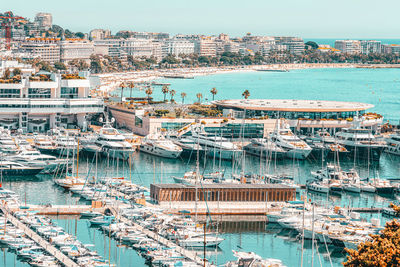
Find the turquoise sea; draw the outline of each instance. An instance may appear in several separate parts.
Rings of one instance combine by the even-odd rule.
[[[399,103],[400,70],[394,69],[371,70],[361,69],[316,69],[312,70],[296,70],[285,73],[272,73],[256,72],[234,73],[197,77],[192,80],[162,80],[171,83],[171,88],[177,91],[175,98],[179,100],[180,92],[187,92],[186,102],[196,101],[196,93],[202,92],[205,98],[211,99],[210,88],[215,87],[219,90],[216,99],[239,98],[244,89],[249,89],[252,98],[277,98],[358,101],[375,104],[374,110],[397,124],[400,118]],[[219,250],[207,251],[207,257],[221,265],[230,260],[234,260],[232,250],[253,251],[265,258],[280,258],[286,266],[300,266],[301,244],[296,238],[296,234],[282,231],[274,225],[257,222],[232,222],[219,224],[219,230],[225,239]],[[135,183],[147,186],[151,183],[173,182],[171,175],[182,175],[186,172],[195,168],[195,160],[180,159],[176,160],[164,159],[141,153],[135,153],[132,171],[121,163],[113,168],[113,175],[126,177]],[[75,221],[75,218],[56,218],[57,223],[71,233],[76,233],[81,242],[94,244],[100,255],[120,266],[144,266],[144,260],[132,249],[119,246],[99,231],[89,227],[86,220]],[[14,179],[6,176],[2,186],[15,191],[20,195],[23,202],[39,204],[69,204],[84,203],[75,196],[56,186],[48,174],[24,179]],[[287,174],[293,176],[298,183],[305,183],[311,171],[319,170],[322,162],[309,160],[304,161],[290,160],[275,161],[267,170],[265,161],[252,157],[246,157],[245,172],[260,172],[260,166],[270,173]],[[310,198],[324,205],[348,207],[357,207],[386,206],[397,199],[390,197],[364,193],[359,195],[347,194],[340,196],[330,196],[310,194]],[[400,175],[400,157],[383,154],[379,163],[371,165],[357,161],[355,165],[361,177],[372,177],[378,175],[383,178],[396,177]],[[345,258],[344,252],[328,247],[329,253],[324,246],[319,246],[314,256],[314,266],[332,266],[339,267]],[[217,168],[224,170],[227,175],[240,170],[232,170],[232,164],[224,161],[220,163],[212,160],[202,161],[200,167],[209,171]],[[16,259],[14,255],[3,249],[0,253],[0,266],[27,266]],[[81,157],[79,168],[80,175],[86,176],[92,158]],[[305,266],[311,266],[311,243],[305,243]],[[341,165],[344,170],[354,167],[354,161],[342,161]],[[157,99],[163,99],[161,88],[155,88],[153,96]],[[99,165],[99,173],[105,173],[107,164],[103,161]],[[381,217],[377,214],[362,214],[364,218]],[[135,91],[133,96],[141,96],[145,93]],[[124,93],[129,97],[129,92]]]
[[[288,72],[238,72],[195,77],[194,79],[162,79],[158,81],[171,83],[170,89],[176,91],[174,98],[178,103],[182,102],[181,93],[186,92],[185,104],[197,101],[196,93],[201,93],[205,102],[213,100],[210,90],[215,87],[218,92],[214,99],[241,99],[243,91],[247,89],[250,93],[250,98],[281,99],[326,100],[366,102],[375,106],[371,111],[382,114],[384,118],[398,125],[400,118],[400,69],[368,69],[346,68],[344,69],[310,69],[292,70]],[[160,87],[154,87],[152,97],[156,100],[163,100],[163,95]],[[137,97],[145,97],[144,91],[135,90],[131,95]],[[127,98],[130,94],[129,89],[125,89],[124,94]],[[115,94],[120,95],[120,91],[116,90]],[[169,93],[166,99],[170,99]]]

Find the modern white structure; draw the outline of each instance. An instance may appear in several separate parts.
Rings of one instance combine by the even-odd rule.
[[[19,83],[0,83],[0,126],[9,129],[21,129],[25,132],[42,132],[57,127],[71,128],[76,126],[85,127],[85,115],[103,112],[104,108],[102,99],[92,98],[88,98],[89,93],[90,83],[88,79],[76,75],[62,76],[59,74],[41,74],[39,73],[35,76],[23,76]]]
[[[25,42],[21,43],[21,47],[20,48],[21,52],[29,54],[34,58],[37,57],[44,61],[46,61],[53,64],[60,61],[60,43],[59,45],[60,39],[58,38],[28,38]]]
[[[195,51],[195,46],[193,42],[185,40],[175,39],[170,39],[172,40],[165,41],[162,48],[162,56],[164,57],[170,54],[177,56],[181,54],[193,54]]]
[[[381,41],[373,40],[362,40],[360,41],[361,47],[361,53],[363,54],[376,53],[381,53],[382,51],[381,45]]]
[[[90,61],[90,57],[94,52],[94,46],[92,42],[84,39],[68,39],[60,42],[60,58],[62,62],[67,63],[76,59],[77,60],[83,60],[87,62],[88,64]]]
[[[358,40],[336,40],[335,43],[335,48],[339,50],[343,53],[353,54],[357,54],[361,53],[361,42]]]

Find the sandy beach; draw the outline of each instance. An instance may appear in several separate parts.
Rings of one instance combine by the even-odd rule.
[[[260,65],[242,66],[210,67],[188,68],[163,69],[155,70],[149,70],[125,72],[109,73],[105,73],[96,75],[99,79],[101,84],[98,89],[104,93],[108,93],[118,88],[121,83],[133,82],[134,83],[144,83],[168,76],[191,78],[198,76],[236,72],[257,71],[259,70],[288,71],[296,69],[306,69],[329,68],[399,68],[400,66],[396,64],[394,65],[389,64],[379,65],[365,65],[345,63],[297,63],[295,64],[278,64]]]

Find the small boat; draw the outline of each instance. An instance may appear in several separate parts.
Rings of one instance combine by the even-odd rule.
[[[94,218],[102,216],[104,214],[99,213],[101,212],[91,211],[85,211],[80,213],[82,219],[83,218]]]
[[[98,216],[100,217],[96,217],[90,220],[89,221],[91,226],[99,226],[110,225],[114,220],[115,219],[114,216]]]

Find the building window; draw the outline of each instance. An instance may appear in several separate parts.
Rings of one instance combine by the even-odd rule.
[[[0,98],[20,98],[20,89],[0,89]]]
[[[61,90],[61,98],[72,99],[74,98],[78,98],[78,88],[76,87],[62,87]]]
[[[28,97],[31,98],[51,98],[51,89],[35,88],[29,88],[28,91]]]

